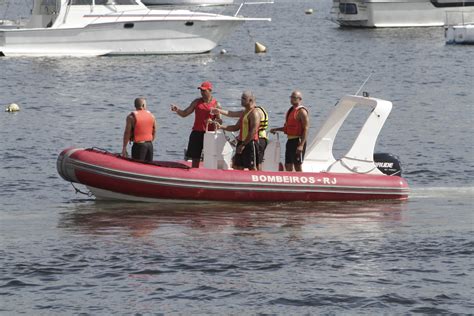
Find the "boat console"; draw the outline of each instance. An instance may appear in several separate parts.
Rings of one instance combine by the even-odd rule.
[[[313,141],[308,143],[308,148],[306,152],[303,167],[303,172],[327,172],[355,174],[392,175],[401,176],[401,168],[399,159],[395,155],[384,153],[373,153],[378,136],[392,108],[391,102],[366,96],[356,96],[352,95],[343,97],[337,104],[317,133]],[[233,149],[222,131],[214,131],[205,133],[204,146],[204,167],[212,169],[231,169],[231,159],[233,155]],[[355,107],[364,107],[369,109],[369,115],[354,141],[349,151],[339,159],[334,158],[333,146],[338,133],[348,116]],[[278,139],[270,142],[265,152],[265,158],[262,171],[277,171],[280,163],[280,146],[272,146]]]

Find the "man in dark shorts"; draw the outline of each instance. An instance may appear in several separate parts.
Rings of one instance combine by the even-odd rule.
[[[146,109],[146,98],[135,98],[135,106],[136,110],[128,115],[126,119],[126,126],[124,132],[122,154],[123,157],[128,157],[127,146],[129,142],[133,142],[131,155],[133,159],[149,162],[153,161],[153,142],[155,138],[156,128],[156,120],[152,113]]]
[[[264,155],[268,142],[267,134],[266,130],[268,127],[268,114],[266,110],[262,106],[256,105],[255,110],[260,112],[259,114],[261,119],[259,123],[258,134],[259,134],[259,138],[256,144],[256,150],[257,170],[262,170],[262,166],[264,159]],[[231,111],[222,109],[214,109],[211,113],[219,113],[229,117],[241,117],[244,112],[244,110],[235,111]]]
[[[268,144],[268,139],[266,130],[268,127],[268,114],[266,110],[261,106],[256,106],[256,108],[260,113],[260,120],[259,124],[258,133],[259,137],[257,145],[257,170],[262,170],[263,163],[265,150]]]
[[[201,93],[201,97],[194,100],[192,102],[186,109],[182,110],[175,104],[171,104],[171,111],[175,112],[181,117],[186,117],[194,112],[195,114],[195,118],[193,128],[189,138],[186,156],[192,158],[192,168],[199,168],[204,140],[204,135],[206,131],[211,131],[215,130],[215,124],[209,124],[209,120],[222,123],[222,121],[219,114],[211,114],[211,110],[215,108],[221,108],[220,104],[212,95],[212,91],[213,87],[211,82],[207,81],[202,83],[200,87],[198,87]]]
[[[244,91],[241,97],[241,104],[244,109],[238,121],[235,125],[224,126],[224,125],[217,124],[217,128],[218,128],[228,131],[240,131],[235,155],[233,159],[233,169],[242,170],[246,168],[250,170],[257,170],[258,146],[258,142],[259,136],[258,131],[261,119],[260,111],[256,109],[255,97],[251,91]]]
[[[302,165],[306,147],[306,143],[309,126],[308,109],[302,105],[302,95],[300,91],[296,90],[291,93],[290,100],[291,106],[286,115],[286,119],[284,127],[270,129],[271,134],[282,130],[288,136],[288,140],[286,144],[285,159],[285,167],[286,171],[302,171]]]

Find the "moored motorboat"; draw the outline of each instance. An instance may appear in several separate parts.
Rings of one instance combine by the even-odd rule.
[[[148,8],[139,0],[55,0],[49,1],[35,0],[30,20],[23,26],[16,28],[0,28],[0,56],[88,56],[138,54],[184,54],[209,52],[236,27],[247,21],[267,21],[271,19],[248,18],[185,10],[154,10]]]
[[[402,27],[435,26],[443,26],[445,21],[445,16],[447,12],[458,11],[464,12],[468,15],[474,15],[474,0],[333,0],[333,6],[331,11],[332,19],[336,21],[339,25],[347,27]]]
[[[113,199],[137,201],[180,200],[205,201],[320,201],[361,200],[389,199],[402,200],[408,198],[408,185],[392,162],[374,162],[374,148],[377,137],[392,107],[391,102],[379,99],[357,96],[345,96],[337,105],[308,148],[303,166],[303,172],[286,172],[270,167],[271,170],[255,171],[231,170],[228,155],[229,146],[222,132],[208,132],[204,144],[204,159],[203,168],[190,168],[188,164],[180,162],[161,162],[145,163],[125,158],[118,155],[95,149],[68,148],[59,155],[57,162],[57,169],[62,178],[68,181],[85,185],[98,199]],[[370,110],[369,116],[349,151],[341,159],[335,159],[332,153],[332,147],[336,134],[349,113],[355,106],[361,106]],[[279,159],[279,155],[266,155],[266,159]]]

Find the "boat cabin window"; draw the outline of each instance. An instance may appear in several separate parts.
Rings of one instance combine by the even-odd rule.
[[[60,11],[61,1],[57,0],[42,0],[40,3],[38,14],[45,15],[54,16]],[[55,19],[55,16],[46,26],[46,27],[50,27],[53,23]]]
[[[98,4],[106,5],[107,4],[124,5],[135,5],[137,4],[135,0],[95,0],[95,3]]]
[[[42,0],[41,3],[42,6],[54,6],[56,5],[56,1],[58,0]]]
[[[358,13],[356,4],[352,3],[342,3],[338,5],[340,6],[339,7],[340,13],[345,14],[356,14]]]
[[[470,6],[474,6],[474,1],[472,0],[431,0],[431,3],[436,7],[459,7]]]
[[[137,2],[134,0],[95,0],[95,4],[98,5],[137,5]],[[70,0],[70,4],[73,5],[92,5],[92,0]],[[49,0],[45,0],[43,1],[47,1]]]
[[[70,4],[73,5],[90,5],[92,4],[92,0],[71,0]]]

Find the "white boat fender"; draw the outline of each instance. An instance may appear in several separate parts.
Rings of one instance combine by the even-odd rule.
[[[266,53],[267,48],[262,44],[258,42],[255,42],[255,53]]]
[[[6,108],[5,111],[8,112],[15,112],[20,111],[20,108],[18,104],[14,103],[10,103]]]

